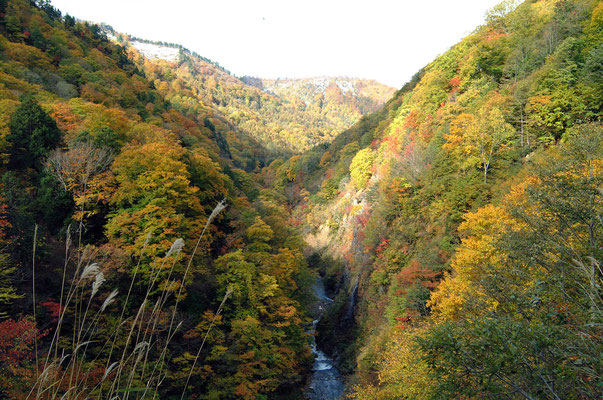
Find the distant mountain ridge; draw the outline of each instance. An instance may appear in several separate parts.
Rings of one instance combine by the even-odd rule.
[[[393,96],[396,90],[375,80],[345,77],[337,77],[321,76],[305,78],[265,79],[262,78],[245,76],[240,79],[250,85],[255,86],[264,91],[285,98],[293,96],[298,97],[308,105],[316,100],[316,95],[325,95],[330,90],[332,91],[338,88],[342,95],[350,95],[354,97],[358,100],[363,100],[364,104],[358,104],[358,106],[368,108],[361,110],[362,114],[369,112],[374,112]]]
[[[188,49],[180,44],[160,41],[156,41],[129,36],[129,41],[141,54],[150,59],[162,59],[168,61],[176,61],[180,52],[191,55],[211,64],[229,74],[230,72],[219,64],[219,63]],[[110,26],[108,29],[113,34],[117,33]],[[123,44],[124,37],[122,34],[119,38]],[[118,37],[113,36],[116,40]]]
[[[377,110],[394,94],[395,89],[372,80],[342,77],[321,77],[302,79],[266,79],[246,76],[238,78],[215,62],[176,44],[150,41],[113,32],[115,39],[135,52],[134,57],[140,66],[159,89],[174,106],[184,112],[192,112],[197,109],[213,110],[214,114],[238,127],[272,151],[290,154],[299,152],[329,141],[339,132],[350,127],[366,114]]]
[[[335,84],[343,93],[350,92],[356,94],[369,84],[373,84],[381,88],[388,94],[385,101],[389,100],[393,94],[394,89],[373,80],[345,77],[339,77],[319,76],[307,78],[289,78],[267,79],[251,76],[245,76],[240,79],[250,85],[270,93],[277,94],[283,93],[293,88],[305,87],[313,90],[316,94],[320,92],[323,94],[330,85]]]
[[[173,47],[157,45],[152,43],[148,43],[136,40],[131,42],[134,47],[142,54],[147,58],[152,59],[163,59],[167,61],[177,61],[180,49]]]

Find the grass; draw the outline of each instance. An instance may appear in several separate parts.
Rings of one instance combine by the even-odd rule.
[[[127,293],[122,297],[117,290],[105,289],[107,278],[99,265],[93,261],[91,251],[81,245],[81,233],[77,248],[73,249],[70,228],[66,232],[65,259],[59,304],[60,313],[43,361],[36,358],[37,377],[25,399],[52,399],[71,400],[87,398],[102,399],[156,398],[167,373],[166,368],[169,346],[174,336],[182,326],[182,322],[176,323],[177,311],[195,254],[207,229],[213,220],[227,206],[224,200],[218,203],[208,218],[192,252],[189,257],[181,280],[174,272],[181,259],[184,239],[176,239],[159,263],[146,287],[143,299],[137,307],[128,313],[128,306],[135,286],[140,285],[140,263],[151,237],[147,236],[134,269]],[[97,336],[103,316],[109,307],[119,300],[124,301],[118,318],[114,321],[115,330],[106,341]],[[206,340],[232,291],[228,290],[219,306],[198,350],[183,388],[181,398],[185,397],[189,382]],[[75,271],[71,278],[67,277],[68,261],[74,251],[76,256]],[[167,278],[162,279],[162,273],[167,269]],[[65,326],[68,318],[71,324],[68,330]],[[166,330],[159,332],[159,328],[168,325]]]

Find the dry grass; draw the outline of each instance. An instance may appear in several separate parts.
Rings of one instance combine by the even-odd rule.
[[[105,292],[107,278],[99,265],[91,260],[86,248],[79,245],[73,250],[69,228],[66,239],[65,260],[60,298],[60,313],[40,371],[36,373],[37,378],[26,399],[52,399],[71,400],[87,398],[106,399],[155,398],[166,375],[165,368],[169,345],[183,323],[176,323],[177,310],[194,257],[205,233],[212,221],[227,206],[224,200],[218,203],[208,218],[189,258],[181,280],[173,271],[180,261],[182,250],[185,244],[183,238],[176,239],[161,261],[147,286],[143,300],[129,315],[127,307],[135,285],[140,283],[139,274],[140,262],[151,237],[147,236],[137,264],[133,271],[128,291],[125,295],[115,331],[107,341],[98,350],[99,321],[110,305],[120,298],[118,291],[110,288]],[[182,393],[184,399],[189,380],[208,335],[214,324],[213,320],[195,357]],[[71,278],[67,277],[68,258],[75,251],[76,257],[75,272]],[[73,323],[73,331],[66,334],[62,331],[68,314]],[[227,291],[214,317],[218,316],[231,292]],[[96,379],[91,378],[94,372],[91,367],[103,365]],[[87,354],[91,345],[95,346],[96,358]],[[158,327],[164,327],[168,319],[167,329],[159,336]],[[159,276],[169,266],[166,280]],[[167,303],[171,303],[171,311],[167,311]],[[95,299],[104,297],[102,304]]]

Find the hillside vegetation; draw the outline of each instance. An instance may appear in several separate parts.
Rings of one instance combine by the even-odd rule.
[[[195,100],[196,112],[188,112],[149,79],[124,48],[109,41],[102,28],[62,15],[46,1],[0,1],[0,397],[13,399],[140,398],[183,398],[255,399],[265,396],[294,398],[311,361],[306,312],[312,275],[302,254],[302,241],[287,220],[288,211],[282,195],[258,185],[247,171],[262,166],[270,153],[227,118],[215,115],[212,106]]]
[[[216,63],[180,47],[170,47],[166,44],[156,43],[154,49],[141,47],[140,43],[125,35],[117,34],[117,40],[127,45],[132,57],[139,67],[171,106],[185,114],[211,114],[216,118],[222,119],[256,140],[264,147],[282,156],[287,156],[307,150],[316,145],[329,142],[341,131],[350,127],[363,115],[375,111],[392,96],[394,89],[374,81],[344,78],[325,78],[272,81],[249,77],[237,78]],[[175,60],[173,53],[166,53],[165,59],[159,57],[162,51],[179,49]],[[137,48],[143,49],[141,54]]]
[[[391,90],[375,82],[343,78],[283,79],[236,78],[216,63],[176,45],[161,44],[156,57],[135,43],[158,46],[60,13],[46,0],[0,0],[0,397],[14,399],[300,399],[312,367],[312,313],[319,305],[312,294],[319,273],[333,302],[321,294],[326,310],[318,322],[316,344],[333,357],[347,381],[347,399],[600,399],[603,395],[602,267],[603,253],[603,2],[599,0],[506,0],[488,13],[486,23],[421,70],[380,108]]]
[[[296,207],[293,214],[314,254],[311,261],[320,266],[332,293],[338,293],[337,305],[319,327],[319,343],[338,357],[342,369],[350,374],[352,399],[455,399],[462,398],[593,399],[602,397],[601,265],[602,237],[603,130],[600,123],[603,97],[603,2],[587,0],[531,0],[518,5],[507,0],[489,12],[486,23],[416,74],[383,108],[336,137],[332,143],[266,168],[263,179],[285,192]]]

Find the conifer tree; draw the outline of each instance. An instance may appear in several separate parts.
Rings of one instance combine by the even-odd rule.
[[[12,116],[9,124],[10,132],[8,139],[11,147],[10,154],[10,165],[14,168],[23,168],[34,167],[39,160],[47,155],[49,151],[55,148],[60,143],[61,137],[61,133],[57,126],[56,121],[46,113],[33,97],[27,96],[22,99],[21,104]]]

